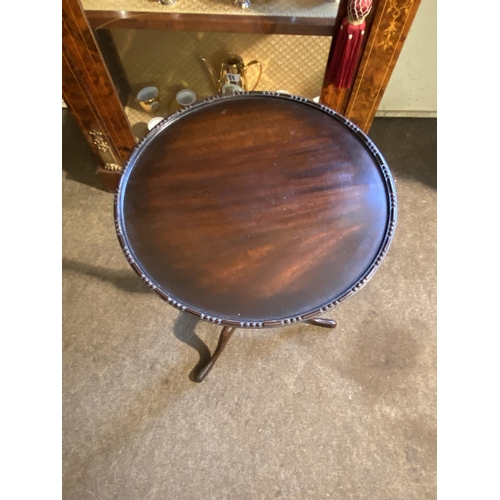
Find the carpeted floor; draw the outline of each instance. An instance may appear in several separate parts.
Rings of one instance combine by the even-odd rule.
[[[376,119],[369,134],[387,159],[396,180],[399,216],[393,244],[376,275],[360,292],[324,316],[337,319],[338,329],[328,330],[301,324],[263,331],[237,330],[212,372],[201,385],[189,379],[201,359],[206,360],[217,343],[219,328],[173,309],[150,290],[130,268],[118,244],[113,224],[113,199],[94,174],[97,164],[68,110],[63,113],[63,500],[188,500],[251,499],[426,500],[436,498],[436,119]]]

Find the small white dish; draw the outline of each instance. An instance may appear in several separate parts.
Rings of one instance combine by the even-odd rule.
[[[166,118],[162,117],[155,117],[150,120],[147,125],[149,131],[150,131],[158,124]]]

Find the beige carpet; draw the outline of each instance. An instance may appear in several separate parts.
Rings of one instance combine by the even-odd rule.
[[[359,293],[325,316],[337,319],[338,328],[332,331],[302,324],[261,331],[237,330],[212,372],[201,385],[189,379],[200,358],[205,361],[217,343],[219,328],[171,308],[139,280],[124,258],[113,230],[113,195],[104,191],[94,173],[97,164],[67,109],[63,111],[63,496],[64,500],[127,500],[168,499],[179,500],[258,499],[419,500],[436,498],[436,119],[377,119],[370,134],[387,159],[395,177],[399,201],[399,218],[394,241],[378,273]]]

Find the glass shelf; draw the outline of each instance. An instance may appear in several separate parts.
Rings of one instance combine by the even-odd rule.
[[[253,0],[250,8],[244,9],[233,6],[232,0],[178,0],[177,4],[173,6],[161,5],[151,0],[81,0],[85,11],[99,11],[169,13],[214,14],[224,14],[250,16],[266,15],[270,16],[301,17],[321,17],[335,19],[338,8],[338,1],[314,0]]]
[[[338,1],[314,0],[255,0],[249,9],[242,9],[232,5],[232,0],[179,0],[175,6],[164,6],[150,0],[83,0],[83,6],[92,29],[106,28],[159,29],[190,31],[209,31],[307,35],[330,36],[334,25],[338,9]]]

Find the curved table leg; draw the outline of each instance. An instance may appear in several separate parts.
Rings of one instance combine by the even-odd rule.
[[[222,330],[220,335],[218,344],[214,353],[206,365],[202,367],[194,379],[198,382],[202,382],[206,377],[211,370],[236,328],[234,327],[229,327],[225,326]]]
[[[302,322],[316,326],[327,328],[335,328],[337,325],[336,321],[330,319],[318,318],[308,319]]]

